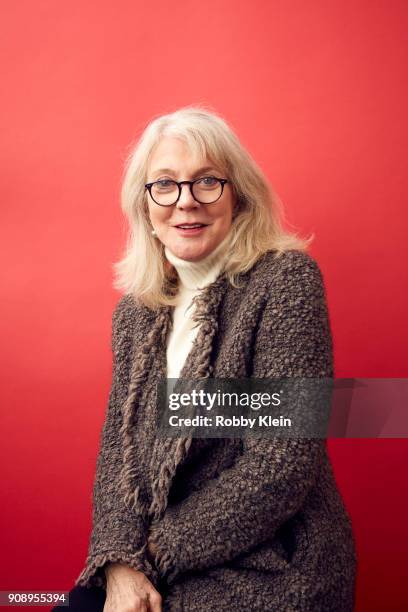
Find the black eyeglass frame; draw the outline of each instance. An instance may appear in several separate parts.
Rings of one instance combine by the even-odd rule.
[[[194,200],[201,204],[212,204],[218,201],[221,197],[223,193],[225,184],[231,182],[227,179],[220,178],[213,176],[204,176],[206,177],[201,177],[192,181],[187,180],[178,182],[171,179],[160,179],[156,181],[145,184],[145,190],[147,189],[153,201],[159,206],[168,207],[176,205],[180,198],[183,184],[188,184],[190,189],[191,194]],[[221,186],[221,192],[217,199],[211,202],[202,202],[196,198],[193,192],[193,185],[198,182],[204,178],[213,178],[220,182]],[[174,203],[170,204],[161,204],[155,200],[151,193],[151,189],[154,184],[161,182],[161,180],[167,180],[172,182],[177,185],[179,192],[178,196]]]

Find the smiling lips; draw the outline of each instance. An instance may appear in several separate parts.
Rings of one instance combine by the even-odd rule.
[[[207,224],[199,223],[183,223],[175,226],[175,227],[180,228],[188,228],[186,229],[192,228],[201,227],[206,225]]]
[[[187,224],[181,224],[174,226],[178,233],[183,236],[189,236],[196,235],[202,233],[207,226],[206,224],[196,223],[189,223]]]

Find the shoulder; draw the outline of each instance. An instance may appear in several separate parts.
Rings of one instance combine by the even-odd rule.
[[[263,350],[267,350],[267,344],[272,337],[282,352],[290,347],[290,354],[286,354],[285,360],[286,365],[292,364],[295,368],[295,360],[303,360],[302,354],[307,354],[307,362],[302,365],[299,371],[311,373],[319,371],[319,375],[331,375],[332,367],[331,362],[332,340],[325,289],[321,272],[316,260],[305,251],[293,250],[283,253],[279,258],[268,253],[262,264],[262,275],[268,286],[262,312],[261,333],[258,346]]]
[[[150,321],[154,315],[152,311],[136,300],[132,294],[124,294],[118,300],[112,312],[112,345],[115,351],[121,346],[133,342],[134,338],[137,333],[143,334],[148,328]]]
[[[145,305],[132,294],[128,293],[121,296],[118,300],[112,314],[112,331],[113,341],[117,338],[131,338],[132,342],[137,341],[144,341],[147,333],[155,322],[163,308],[154,309],[150,308]]]
[[[131,314],[134,307],[135,301],[132,295],[126,294],[120,297],[116,304],[112,313],[112,328],[122,327],[124,325],[129,325],[131,321]]]
[[[257,262],[258,272],[271,276],[282,275],[290,276],[291,274],[308,273],[321,273],[317,262],[308,252],[299,250],[288,250],[278,254],[276,251],[270,250],[265,253]]]
[[[315,259],[307,252],[299,250],[289,250],[278,254],[274,251],[267,251],[257,262],[251,271],[251,279],[258,285],[263,285],[272,289],[290,290],[291,288],[304,291],[307,290],[323,288],[323,277],[319,266]]]

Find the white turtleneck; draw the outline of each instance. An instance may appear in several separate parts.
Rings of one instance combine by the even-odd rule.
[[[191,303],[193,297],[199,293],[201,289],[215,281],[219,274],[223,265],[229,242],[229,233],[220,244],[206,257],[198,261],[189,261],[179,258],[166,246],[164,251],[167,259],[176,269],[180,280],[179,289],[179,301],[173,311],[173,327],[169,334],[167,344],[167,378],[178,378],[198,331],[198,327],[191,317],[192,312]]]

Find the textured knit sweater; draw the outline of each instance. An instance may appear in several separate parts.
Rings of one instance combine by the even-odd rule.
[[[172,313],[173,323],[167,339],[167,378],[174,378],[178,377],[187,356],[198,332],[198,326],[192,317],[194,306],[192,301],[201,290],[216,279],[226,259],[226,253],[230,238],[229,233],[220,244],[206,257],[196,262],[180,259],[169,248],[165,246],[165,255],[167,259],[176,269],[179,277],[179,289],[178,293],[179,301]]]
[[[324,438],[167,438],[157,435],[157,382],[167,375],[166,344],[172,324],[172,306],[151,310],[127,294],[120,298],[112,318],[113,378],[99,450],[93,494],[93,522],[87,561],[75,584],[106,586],[103,567],[110,561],[120,561],[145,573],[162,595],[163,611],[270,611],[347,612],[353,610],[357,559],[351,522],[336,484]],[[307,254],[293,249],[277,257],[273,251],[266,252],[247,273],[241,275],[239,288],[233,287],[222,273],[195,298],[194,318],[201,325],[180,374],[181,378],[333,377],[332,343],[323,280],[317,263]],[[150,533],[158,552],[152,561],[146,545]]]

